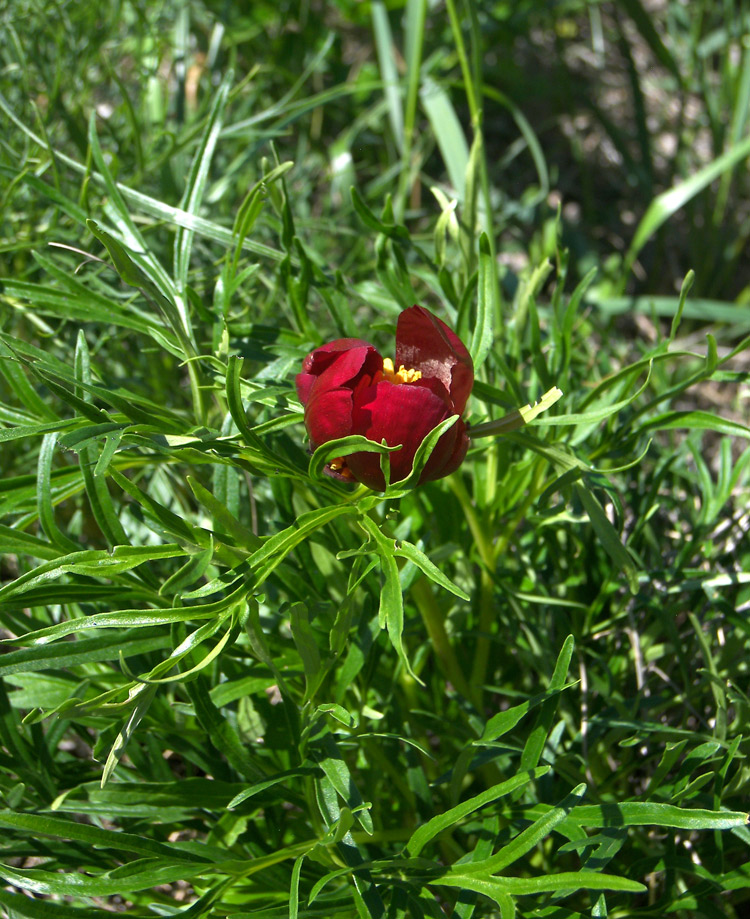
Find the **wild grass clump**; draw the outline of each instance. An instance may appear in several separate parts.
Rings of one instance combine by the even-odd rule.
[[[8,917],[72,919],[116,910],[134,916],[259,917],[718,917],[741,918],[747,908],[747,674],[750,597],[747,296],[739,253],[749,234],[743,193],[750,58],[737,30],[708,7],[688,23],[684,5],[570,3],[542,13],[538,4],[351,4],[294,7],[187,4],[56,5],[23,0],[2,11],[0,282],[0,827],[0,903]],[[420,303],[457,331],[472,355],[476,380],[466,415],[473,436],[465,463],[449,477],[380,494],[323,475],[334,447],[310,453],[294,378],[309,351],[336,338],[363,338],[390,355],[398,315]],[[630,200],[597,194],[613,173],[564,123],[586,109],[586,130],[619,156]],[[600,86],[581,79],[575,60],[604,64],[609,80],[629,86],[631,108],[608,108]],[[670,166],[649,154],[674,130],[677,155]],[[558,79],[539,82],[538,51],[547,47]],[[660,114],[655,84],[684,107]],[[697,122],[710,128],[711,149],[692,145]]]

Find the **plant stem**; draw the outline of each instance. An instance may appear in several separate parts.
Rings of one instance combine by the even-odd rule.
[[[483,685],[486,679],[491,645],[490,634],[494,620],[493,586],[493,580],[487,569],[482,569],[480,577],[480,594],[478,632],[474,659],[470,679],[474,694],[479,699],[480,705],[483,691]]]
[[[446,7],[448,12],[454,39],[463,77],[472,124],[475,130],[481,126],[481,107],[474,89],[474,83],[462,34],[461,24],[456,7],[455,0],[446,0]]]
[[[483,566],[480,577],[480,593],[478,633],[474,659],[470,677],[472,688],[472,696],[481,707],[482,695],[482,685],[485,681],[490,651],[490,634],[494,618],[493,587],[492,574],[497,556],[496,549],[486,534],[487,527],[482,524],[474,507],[472,500],[459,476],[452,476],[451,485],[462,506]]]
[[[442,670],[444,675],[461,694],[466,698],[473,701],[473,694],[457,659],[444,625],[444,617],[429,581],[425,578],[420,578],[411,586],[411,592],[428,632],[433,650]]]
[[[408,77],[404,118],[403,148],[402,152],[400,181],[395,203],[396,216],[398,220],[402,220],[409,187],[412,168],[412,155],[420,79],[421,64],[427,6],[427,0],[421,0],[415,5],[409,4],[409,16],[415,9],[414,20],[410,22],[411,28],[407,28],[407,41],[406,54]]]
[[[494,568],[495,554],[491,541],[487,538],[472,501],[460,476],[456,474],[449,479],[450,486],[461,504],[478,552],[483,563],[490,571]]]
[[[484,204],[484,226],[488,239],[492,264],[496,264],[496,253],[495,236],[492,226],[492,206],[482,127],[483,117],[483,94],[481,82],[481,68],[477,66],[473,74],[463,38],[461,24],[456,7],[455,0],[446,0],[446,4],[459,60],[471,118],[473,132],[480,145],[478,157],[482,197]],[[471,0],[467,4],[473,45],[472,52],[475,62],[479,61],[480,51],[479,45],[480,35],[475,8]],[[496,270],[493,274],[493,282],[496,289],[496,302],[501,304],[499,282]]]

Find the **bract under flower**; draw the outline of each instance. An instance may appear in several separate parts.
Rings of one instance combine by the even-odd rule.
[[[397,323],[395,361],[385,360],[373,346],[359,339],[339,339],[317,348],[304,359],[302,372],[296,379],[298,396],[305,408],[305,422],[313,451],[326,442],[353,434],[360,434],[377,443],[385,442],[402,448],[390,454],[391,482],[401,481],[411,473],[416,452],[425,436],[444,420],[463,412],[473,384],[473,365],[469,353],[457,335],[444,323],[423,307],[415,306],[402,312]],[[441,436],[420,476],[419,483],[444,477],[458,468],[465,456],[469,441],[464,421],[460,419]],[[325,471],[338,478],[358,481],[376,490],[384,490],[385,484],[378,453],[357,452],[331,461]]]

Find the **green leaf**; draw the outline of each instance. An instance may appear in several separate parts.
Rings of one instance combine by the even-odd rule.
[[[3,279],[5,295],[32,304],[39,315],[50,315],[78,322],[105,322],[151,336],[160,342],[170,353],[180,355],[179,344],[163,326],[162,322],[131,304],[126,308],[113,301],[102,298],[103,303],[82,285],[73,288],[73,296],[65,290],[50,286],[12,279]],[[70,282],[64,273],[59,273],[66,278],[65,287],[70,288]],[[42,413],[46,418],[50,413],[50,408]]]
[[[418,547],[407,541],[402,541],[396,544],[394,555],[405,558],[414,564],[433,581],[459,598],[469,602],[471,598],[464,591],[447,578],[439,568],[433,564],[430,560]]]
[[[750,438],[750,427],[739,422],[726,419],[709,412],[695,410],[693,411],[672,411],[664,413],[650,419],[642,424],[640,430],[665,430],[670,429],[709,430],[735,437]]]
[[[469,349],[473,360],[475,372],[483,364],[493,347],[496,321],[500,318],[500,307],[498,293],[497,267],[491,252],[489,241],[486,234],[482,233],[479,242],[479,270],[477,296],[477,313]]]
[[[173,538],[178,539],[195,548],[205,548],[211,540],[211,535],[205,531],[193,525],[182,517],[165,507],[149,494],[113,467],[110,471],[110,477],[151,517]]]
[[[27,832],[33,837],[42,836],[80,841],[92,847],[128,852],[147,857],[160,857],[164,859],[174,860],[178,852],[174,847],[152,840],[145,836],[105,829],[73,820],[63,819],[43,814],[20,813],[8,810],[0,810],[0,827]],[[198,862],[211,861],[206,856],[191,852],[179,852],[186,862]]]
[[[173,545],[143,547],[123,546],[116,546],[111,553],[103,550],[85,550],[62,556],[28,571],[0,588],[0,600],[18,595],[36,585],[56,578],[65,573],[93,576],[110,577],[133,569],[147,562],[159,559],[179,557],[187,553],[179,546]]]
[[[559,700],[559,691],[563,688],[566,681],[572,655],[575,645],[574,637],[570,634],[566,639],[558,657],[553,675],[548,688],[547,697],[542,701],[539,712],[534,725],[524,745],[520,761],[521,768],[529,770],[535,767],[540,759],[548,739]]]
[[[140,695],[134,705],[130,715],[118,734],[110,750],[102,773],[101,782],[102,789],[107,784],[115,768],[124,754],[130,739],[142,719],[148,711],[156,691],[156,686],[148,686]]]
[[[214,525],[228,534],[236,541],[238,545],[249,551],[253,551],[261,547],[262,543],[261,539],[237,520],[227,507],[205,488],[193,476],[187,476],[187,483],[198,501],[213,515]]]
[[[90,919],[92,912],[91,908],[76,908],[47,900],[32,898],[22,894],[14,894],[0,888],[0,903],[9,911],[8,915],[28,917],[28,919]],[[108,916],[108,911],[103,910],[95,912],[103,917]]]
[[[242,776],[256,781],[265,778],[263,770],[251,757],[248,749],[242,742],[235,729],[211,700],[204,680],[200,677],[184,684],[193,704],[198,721],[216,749],[225,756],[232,767]]]
[[[301,514],[297,519],[296,523],[269,538],[248,558],[248,566],[256,572],[256,587],[261,584],[295,547],[315,531],[338,517],[357,513],[357,508],[347,505],[335,505]]]
[[[416,451],[411,472],[404,479],[392,484],[387,490],[388,497],[395,497],[417,486],[421,475],[440,438],[459,420],[460,416],[456,414],[451,416],[440,423],[424,437]]]
[[[90,231],[107,250],[119,275],[125,283],[140,290],[164,318],[165,323],[181,344],[184,357],[191,357],[196,355],[195,347],[190,339],[177,306],[163,293],[134,260],[130,251],[112,235],[99,227],[93,220],[87,220],[87,226]]]
[[[575,807],[568,818],[579,827],[644,826],[650,825],[690,830],[702,830],[711,829],[722,830],[746,826],[750,821],[750,814],[743,812],[682,808],[673,805],[647,802],[623,802],[618,804],[586,805]]]
[[[364,515],[361,519],[361,524],[368,534],[374,539],[379,557],[383,583],[380,594],[379,613],[380,628],[386,628],[391,642],[408,674],[419,683],[423,682],[413,672],[407,656],[403,641],[404,615],[403,598],[399,576],[399,571],[395,559],[395,542],[385,536],[371,518]]]
[[[94,172],[90,174],[96,181],[106,186],[109,194],[122,202],[126,200],[140,209],[142,213],[167,223],[192,229],[207,238],[227,246],[232,245],[232,232],[219,224],[201,217],[188,214],[180,208],[172,206],[120,183],[115,184],[105,166],[105,174]],[[45,148],[45,142],[17,117],[13,109],[0,94],[0,108],[16,127],[35,143]],[[44,182],[38,181],[35,186],[52,199],[63,202],[75,220],[85,215],[79,207],[58,194]],[[242,248],[279,262],[284,256],[278,250],[253,240],[246,240]],[[58,150],[54,153],[58,160],[80,174],[88,174],[90,169]],[[336,87],[320,95],[326,97],[354,91],[354,87]],[[315,108],[318,103],[305,100],[303,107]],[[236,123],[233,128],[242,131],[241,123]],[[231,136],[226,128],[223,136]],[[100,162],[101,166],[101,150],[99,150]],[[27,176],[28,182],[33,179]]]
[[[507,878],[479,877],[468,874],[452,873],[430,881],[433,885],[454,887],[478,892],[500,903],[499,897],[510,895],[516,896],[548,893],[561,894],[581,890],[609,890],[630,893],[643,893],[648,889],[641,883],[619,876],[609,875],[591,871],[580,871],[576,872],[556,872],[545,877],[529,878]]]
[[[469,149],[463,129],[448,95],[429,75],[423,79],[420,95],[420,100],[429,120],[433,135],[436,139],[451,183],[459,200],[465,201],[465,180],[469,159]]]
[[[58,547],[63,551],[68,553],[77,551],[79,546],[59,529],[55,520],[52,498],[51,473],[53,458],[57,440],[57,434],[49,433],[44,436],[39,450],[37,484],[37,507],[41,526],[46,536]]]
[[[678,61],[664,44],[655,24],[655,18],[652,11],[646,9],[640,0],[622,0],[622,7],[633,20],[640,34],[662,66],[676,78],[678,85],[682,85],[683,79],[678,65]]]
[[[100,477],[106,475],[110,464],[126,430],[121,428],[117,430],[105,435],[103,447],[98,459],[93,473],[95,477]]]
[[[586,785],[582,783],[575,788],[560,804],[552,808],[500,849],[496,854],[485,860],[472,862],[466,870],[472,873],[493,874],[511,865],[537,845],[551,833],[553,829],[565,820],[586,792]]]
[[[632,593],[636,594],[639,588],[638,573],[635,563],[629,552],[622,543],[614,527],[606,516],[599,502],[590,490],[580,482],[575,482],[572,486],[587,514],[596,534],[602,545],[618,569],[625,575]]]
[[[165,863],[154,859],[134,862],[134,870],[127,866],[100,877],[74,872],[63,874],[36,869],[16,869],[0,864],[0,876],[10,883],[43,896],[57,896],[96,897],[127,893],[200,876],[202,874],[217,873],[221,866],[169,861]]]
[[[48,420],[56,420],[57,416],[52,407],[42,400],[28,380],[22,366],[12,350],[5,342],[0,341],[0,372],[17,397],[32,415],[41,417]],[[4,288],[6,295],[8,291]]]
[[[394,51],[394,42],[385,5],[381,0],[373,0],[371,7],[372,21],[379,66],[392,130],[398,148],[402,150],[404,142],[404,133],[403,114],[398,73],[396,67]]]
[[[287,770],[265,780],[255,783],[238,794],[227,805],[227,809],[231,810],[255,795],[277,784],[288,781],[287,779],[299,776],[313,776],[320,775],[321,771],[316,767],[303,767]]]
[[[290,886],[289,901],[289,919],[298,919],[299,901],[299,888],[300,876],[304,860],[304,856],[300,856],[295,862],[293,868]]]
[[[236,425],[247,446],[264,454],[267,452],[262,440],[248,425],[245,410],[242,400],[240,376],[244,359],[232,354],[229,358],[227,366],[226,385],[227,406]]]
[[[606,317],[628,313],[662,317],[673,320],[679,311],[680,297],[647,295],[637,297],[627,296],[602,296],[594,289],[587,296],[587,301]],[[682,318],[710,322],[719,322],[730,323],[741,328],[750,325],[750,308],[741,304],[694,297],[684,302],[682,309]],[[686,352],[674,351],[661,355],[661,360],[668,360]],[[620,374],[630,372],[631,368],[626,366]]]
[[[572,413],[555,416],[544,416],[532,419],[529,423],[533,424],[535,427],[549,425],[589,425],[604,420],[617,414],[637,399],[648,387],[651,377],[652,364],[649,364],[646,378],[639,388],[623,399],[600,408],[596,408],[577,413]]]
[[[387,628],[388,636],[407,672],[419,682],[421,681],[413,672],[407,656],[403,641],[404,614],[402,593],[400,584],[398,568],[393,554],[384,553],[380,555],[381,569],[384,580],[380,597],[379,617],[382,625]]]
[[[408,239],[409,235],[407,230],[404,226],[391,223],[385,223],[374,214],[367,205],[356,188],[353,185],[350,190],[353,206],[358,216],[367,227],[390,238],[398,240]]]
[[[368,452],[382,454],[387,454],[401,449],[401,445],[392,447],[372,441],[361,435],[349,435],[345,437],[326,442],[316,449],[310,460],[309,469],[310,478],[319,480],[323,478],[323,470],[326,464],[339,457],[346,456],[356,452]]]
[[[207,667],[220,655],[227,644],[236,637],[238,629],[234,617],[222,637],[198,663],[186,670],[167,676],[161,675],[174,669],[175,665],[196,648],[206,639],[213,636],[237,608],[221,612],[216,620],[206,623],[193,632],[173,650],[167,659],[154,667],[148,675],[137,678],[145,684],[161,684],[186,680]]]
[[[20,649],[2,654],[0,666],[0,676],[23,672],[31,672],[48,670],[52,668],[68,668],[82,664],[117,660],[119,654],[124,657],[132,656],[167,647],[171,643],[168,635],[137,637],[127,632],[120,631],[116,634],[92,638],[78,639],[74,642],[63,642]]]
[[[565,682],[575,644],[572,636],[568,636],[558,656],[554,672],[547,691],[495,715],[487,722],[478,743],[491,743],[509,731],[533,709],[552,700],[562,691],[575,684]]]
[[[93,470],[96,464],[94,448],[91,444],[80,448],[79,462],[85,490],[96,522],[105,538],[113,546],[129,543],[129,541],[113,505],[105,478],[94,476]],[[75,382],[86,385],[91,383],[91,372],[89,351],[83,331],[79,329],[74,358]],[[80,404],[84,407],[91,398],[89,394],[82,390]]]
[[[664,223],[691,200],[725,172],[750,156],[750,136],[748,136],[688,178],[657,196],[651,203],[636,229],[633,239],[626,255],[623,273],[623,283],[629,274],[638,255],[644,246]]]
[[[0,555],[11,553],[29,555],[34,558],[38,558],[50,560],[59,558],[61,550],[43,540],[21,531],[0,524]]]
[[[87,617],[69,620],[31,632],[15,641],[29,641],[45,644],[50,641],[59,639],[75,632],[105,628],[143,628],[155,625],[161,625],[213,617],[241,600],[245,588],[240,587],[233,593],[214,603],[189,607],[181,606],[172,608],[152,610],[134,609],[122,609],[109,612],[91,614]],[[46,647],[39,652],[40,654],[49,649]],[[4,659],[7,666],[8,655]]]
[[[21,425],[8,428],[0,429],[0,444],[28,437],[35,437],[41,434],[54,433],[73,427],[79,422],[76,418],[71,420],[37,424],[33,425]]]
[[[326,731],[316,746],[311,749],[311,754],[325,774],[334,789],[354,815],[367,834],[372,835],[374,831],[371,815],[355,783],[338,745],[330,732]]]
[[[204,196],[211,162],[222,125],[229,90],[233,81],[233,71],[229,70],[225,75],[214,97],[201,139],[193,159],[180,206],[185,212],[192,215],[198,212]],[[179,227],[176,234],[174,249],[174,279],[180,294],[184,297],[186,292],[191,249],[195,230]],[[187,312],[183,310],[182,319],[188,334],[193,336]]]
[[[695,272],[691,269],[685,277],[682,284],[677,308],[670,327],[669,342],[672,343],[676,336],[680,324],[687,300],[688,295],[694,283],[695,277]]]
[[[518,774],[512,778],[496,785],[441,814],[434,817],[415,831],[410,838],[405,848],[411,857],[418,856],[426,844],[442,832],[454,826],[467,816],[497,800],[497,799],[526,785],[532,780],[548,773],[550,767],[543,766],[528,772]]]
[[[302,661],[305,676],[306,686],[305,699],[309,699],[312,695],[318,681],[321,676],[321,660],[315,636],[310,626],[308,611],[306,605],[302,603],[294,603],[289,610],[290,624],[293,640]]]

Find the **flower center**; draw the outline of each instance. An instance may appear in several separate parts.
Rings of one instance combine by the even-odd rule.
[[[383,378],[389,382],[396,384],[408,383],[412,383],[422,378],[421,371],[410,369],[406,369],[404,365],[400,366],[396,372],[393,362],[390,358],[384,358],[383,363]]]
[[[339,457],[331,461],[328,465],[328,469],[339,478],[350,480],[354,480],[354,477],[347,465],[345,458]]]

